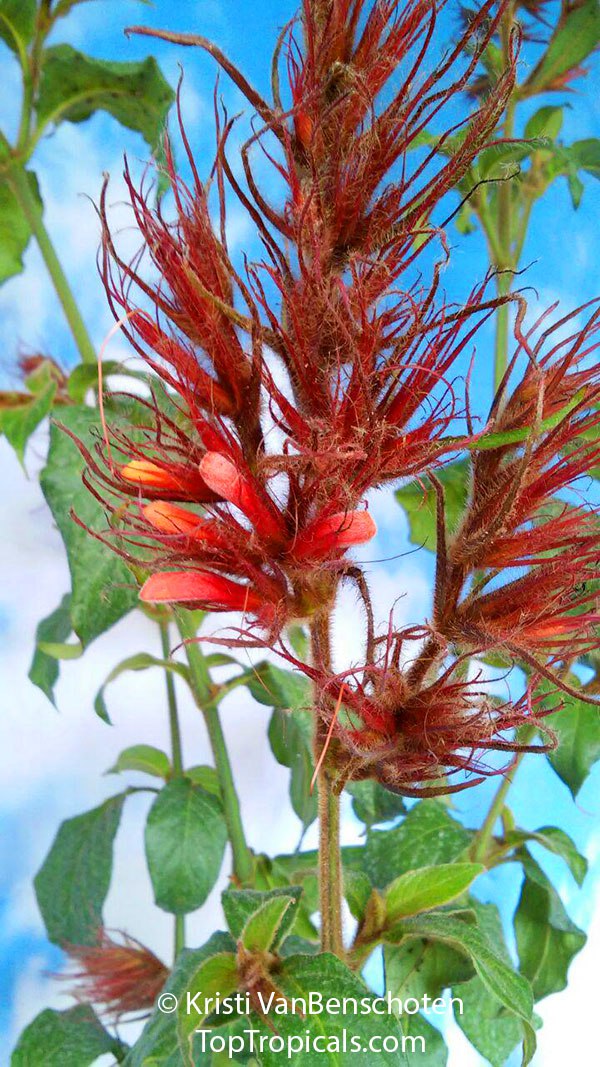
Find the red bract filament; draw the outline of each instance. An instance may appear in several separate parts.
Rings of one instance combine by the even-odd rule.
[[[118,942],[104,930],[100,930],[96,944],[92,946],[68,946],[68,953],[76,969],[64,977],[71,983],[71,991],[78,1001],[91,1004],[100,1008],[105,1015],[116,1020],[126,1015],[150,1012],[154,1008],[156,1000],[170,973],[167,967],[147,948],[124,933]]]
[[[339,689],[330,651],[328,622],[341,582],[353,583],[366,613],[363,682],[349,689],[342,706],[359,721],[331,727],[331,758],[347,777],[371,773],[394,788],[435,790],[436,774],[486,770],[476,753],[509,745],[503,731],[514,730],[528,710],[522,702],[498,711],[476,688],[449,673],[448,660],[495,648],[560,684],[569,658],[598,644],[594,593],[600,554],[595,512],[579,497],[579,480],[600,458],[594,439],[600,400],[600,375],[595,361],[597,309],[582,331],[562,322],[523,334],[524,301],[516,297],[516,351],[484,425],[474,425],[458,362],[470,356],[481,326],[509,297],[489,297],[490,277],[475,283],[463,304],[446,303],[439,280],[450,255],[437,208],[490,143],[514,84],[519,32],[511,36],[508,65],[468,117],[457,124],[453,105],[470,85],[509,5],[486,1],[469,15],[464,31],[440,58],[433,43],[440,6],[432,1],[303,0],[301,18],[286,31],[274,57],[272,102],[267,102],[228,61],[220,60],[258,116],[241,154],[243,181],[227,155],[233,123],[216,108],[217,150],[209,181],[202,182],[183,130],[192,176],[189,189],[177,178],[169,145],[165,149],[175,208],[173,222],[125,175],[136,223],[158,280],[146,281],[137,256],[130,264],[121,257],[110,234],[103,197],[104,271],[109,300],[127,338],[151,370],[152,395],[135,403],[135,427],[108,415],[106,431],[94,452],[85,449],[88,485],[113,517],[110,531],[97,534],[148,575],[142,600],[242,614],[242,630],[232,641],[278,645],[290,621],[307,620],[313,633],[312,668],[323,696],[316,704],[317,742],[328,732]],[[436,491],[438,523],[435,604],[422,647],[411,666],[381,672],[368,581],[352,553],[376,534],[366,494],[407,476]],[[471,485],[467,510],[452,537],[445,530],[444,490],[435,470],[463,448],[471,458]],[[233,195],[262,240],[262,258],[239,265],[228,249],[226,207]],[[284,192],[271,202],[266,171]],[[263,179],[253,170],[262,151]],[[520,382],[508,388],[524,364]]]

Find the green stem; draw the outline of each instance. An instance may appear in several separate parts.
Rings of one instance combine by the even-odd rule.
[[[198,706],[202,712],[206,724],[219,783],[224,814],[233,856],[233,874],[240,883],[251,882],[253,875],[254,867],[252,854],[246,842],[241,816],[239,800],[236,790],[229,758],[217,708],[214,702],[215,692],[205,658],[196,638],[196,626],[190,613],[182,611],[178,613],[178,627],[185,644],[186,653],[190,669],[191,685]]]
[[[181,736],[174,681],[171,671],[165,670],[171,746],[173,775],[179,778],[183,771],[183,762]],[[168,624],[160,622],[159,626],[161,638],[161,644],[163,659],[167,660],[170,655],[170,644]]]
[[[165,670],[169,723],[171,743],[171,753],[173,778],[181,777],[183,772],[183,761],[181,735],[175,689],[173,677],[169,670]],[[185,947],[185,916],[177,913],[174,917],[174,960],[177,960],[180,953]],[[170,645],[168,623],[160,622],[159,626],[163,659],[167,660],[170,655]]]
[[[475,838],[471,851],[471,856],[474,862],[485,862],[496,823],[502,813],[508,793],[524,757],[528,753],[520,752],[517,757],[510,772],[505,775],[493,798],[492,803],[485,819]],[[523,744],[529,744],[535,733],[535,727],[526,727],[522,729],[520,739]]]
[[[41,208],[32,192],[26,172],[21,166],[14,164],[6,170],[7,179],[36,239],[45,264],[53,284],[81,358],[84,363],[95,363],[97,358],[95,350],[86,328],[74,296],[43,221]]]

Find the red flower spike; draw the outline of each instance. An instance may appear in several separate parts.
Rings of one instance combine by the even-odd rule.
[[[260,612],[264,605],[263,600],[248,586],[244,586],[223,577],[208,572],[190,571],[160,572],[150,576],[144,584],[140,592],[140,599],[149,603],[179,603],[196,606],[202,609],[222,612],[235,611],[249,612],[253,614]]]
[[[231,460],[219,453],[207,452],[200,464],[200,474],[207,485],[218,495],[238,507],[252,523],[256,531],[261,537],[276,543],[282,541],[285,536],[281,521],[275,516],[274,510],[267,505],[249,478],[245,478]]]
[[[299,560],[308,559],[320,559],[333,553],[340,552],[351,546],[365,543],[371,540],[377,533],[377,526],[368,511],[355,511],[347,513],[339,513],[324,519],[316,520],[303,530],[294,541],[291,551],[294,557]]]

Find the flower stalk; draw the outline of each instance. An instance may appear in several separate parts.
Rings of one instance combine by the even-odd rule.
[[[225,820],[232,852],[234,878],[242,885],[251,881],[254,868],[252,854],[246,842],[237,792],[217,706],[214,701],[215,693],[203,652],[198,642],[195,621],[190,612],[180,611],[177,616],[179,631],[183,640],[190,670],[191,687],[197,704],[204,718],[213,755]]]

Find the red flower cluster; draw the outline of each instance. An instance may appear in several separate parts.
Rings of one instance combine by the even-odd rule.
[[[525,351],[528,365],[517,389],[507,397],[509,374],[498,393],[484,431],[475,435],[465,406],[473,469],[470,503],[459,531],[446,538],[442,488],[432,472],[457,446],[447,429],[458,415],[453,367],[482,324],[506,298],[488,300],[484,283],[460,306],[446,305],[438,295],[441,263],[433,267],[429,284],[409,271],[436,239],[449,255],[435,209],[490,140],[514,83],[516,55],[468,122],[443,121],[449,105],[467,87],[508,6],[486,1],[431,73],[423,73],[436,26],[437,6],[431,1],[304,0],[298,26],[289,28],[274,57],[272,105],[266,102],[216,49],[209,48],[255,107],[262,124],[242,149],[243,187],[227,157],[231,122],[217,118],[217,152],[211,183],[202,184],[190,155],[194,188],[183,188],[167,152],[177,218],[172,225],[125,174],[138,227],[160,279],[154,286],[118,255],[105,220],[105,275],[111,304],[132,344],[166,388],[141,404],[147,415],[131,433],[110,424],[96,455],[87,454],[89,487],[118,515],[120,551],[151,571],[140,595],[145,601],[244,613],[265,645],[276,642],[292,619],[308,619],[313,635],[313,667],[303,666],[317,684],[318,745],[326,732],[340,777],[372,775],[408,793],[450,769],[482,769],[477,752],[511,746],[502,733],[530,717],[535,695],[499,710],[472,684],[457,679],[445,657],[499,648],[551,678],[556,665],[596,643],[593,581],[599,577],[596,518],[580,505],[554,503],[599,457],[588,438],[598,422],[599,372],[588,367],[595,323],[549,350],[522,335],[510,374]],[[378,665],[367,582],[345,551],[374,537],[375,525],[364,505],[365,493],[394,479],[430,474],[438,495],[438,559],[434,615],[423,647],[408,670]],[[344,682],[341,698],[329,648],[328,620],[341,579],[355,581],[367,614],[366,661],[360,683]],[[225,186],[229,185],[263,239],[265,258],[239,272],[228,249]],[[260,148],[286,191],[281,205],[270,204],[254,174],[251,147]],[[531,570],[510,583],[494,581],[515,566]],[[136,291],[155,308],[152,315],[134,304]],[[287,58],[287,89],[279,84],[280,57]],[[166,34],[169,39],[205,47],[204,40]],[[209,202],[214,188],[219,214],[215,229]],[[429,147],[431,125],[439,127],[436,146]]]

